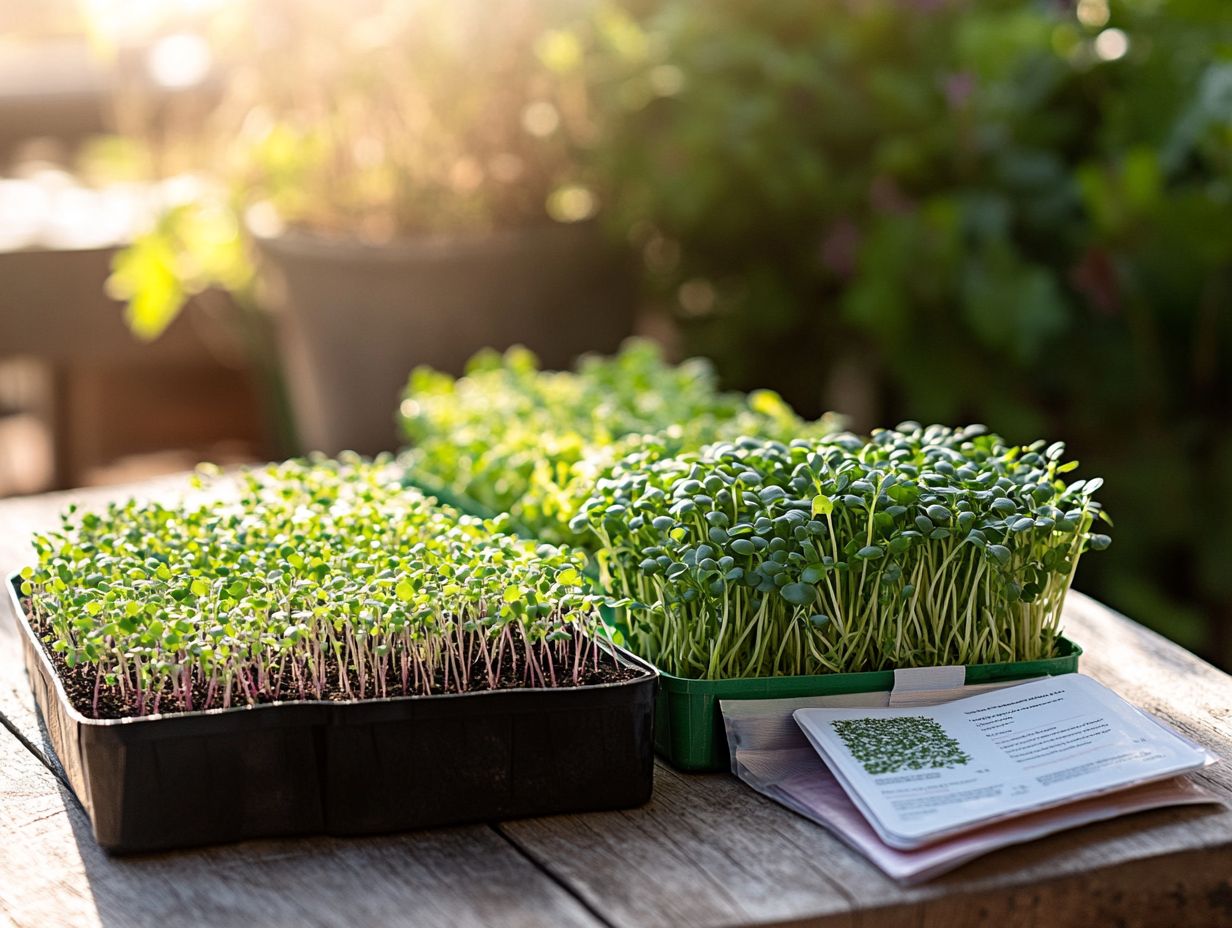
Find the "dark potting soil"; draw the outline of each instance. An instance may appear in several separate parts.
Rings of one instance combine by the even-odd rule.
[[[31,626],[62,683],[72,705],[86,718],[119,719],[152,714],[149,706],[143,714],[134,693],[122,693],[118,685],[103,684],[98,687],[97,708],[95,712],[96,666],[88,663],[70,667],[61,654],[50,649],[44,639],[47,630],[31,619]],[[386,676],[384,695],[370,675],[363,697],[357,696],[360,681],[353,669],[348,667],[349,692],[341,685],[337,659],[331,655],[326,658],[326,684],[319,701],[345,702],[428,694],[420,690],[403,691],[400,672],[392,667]],[[608,651],[600,651],[597,667],[591,658],[578,673],[578,686],[590,686],[627,681],[644,676],[646,671],[618,663]],[[430,695],[466,692],[482,692],[490,689],[482,658],[477,657],[470,670],[468,686],[463,690],[454,678],[446,690],[444,672],[438,672]],[[230,708],[279,702],[318,701],[315,692],[309,687],[301,698],[297,686],[285,684],[280,699],[260,695],[251,702],[240,695],[236,687]],[[524,688],[528,685],[521,671],[525,661],[524,646],[518,645],[516,649],[516,674],[507,669],[497,681],[496,690]],[[572,662],[557,663],[555,670],[560,689],[572,688]],[[177,698],[167,693],[159,706],[160,714],[181,714],[185,711]],[[194,686],[193,701],[195,712],[204,706],[207,687],[199,680]],[[28,601],[23,600],[26,617],[32,616]],[[208,708],[221,708],[218,696]]]

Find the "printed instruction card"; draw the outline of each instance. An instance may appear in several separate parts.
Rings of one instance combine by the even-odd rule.
[[[1170,731],[1090,677],[1067,674],[926,708],[805,708],[794,711],[795,720],[880,837],[893,848],[918,848],[992,821],[1195,770],[1215,760],[1206,750]]]

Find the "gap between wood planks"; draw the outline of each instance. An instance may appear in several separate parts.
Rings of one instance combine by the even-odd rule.
[[[502,839],[519,855],[572,898],[597,921],[609,928],[619,928],[610,919],[578,890],[564,878],[558,874],[536,854],[521,844],[508,834],[499,822],[487,823],[495,834]]]
[[[18,728],[0,711],[0,725],[11,734],[45,766],[67,788],[68,784],[58,764],[51,762],[45,753],[18,730]]]

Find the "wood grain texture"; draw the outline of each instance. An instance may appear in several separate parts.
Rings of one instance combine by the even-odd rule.
[[[212,928],[283,926],[296,928],[351,928],[355,926],[534,927],[546,924],[590,928],[602,924],[491,829],[481,826],[357,840],[323,839],[250,842],[198,851],[111,859],[95,845],[84,812],[56,777],[8,733],[0,733],[3,760],[0,764],[0,923],[18,928],[162,928],[179,925],[208,925]]]
[[[0,615],[0,720],[35,747],[31,754],[14,735],[0,730],[0,916],[21,925],[140,925],[207,920],[216,925],[432,924],[674,926],[767,925],[1053,928],[1102,926],[1232,925],[1232,811],[1214,806],[1154,811],[1057,835],[989,856],[922,887],[900,888],[824,830],[763,798],[726,775],[684,775],[660,764],[653,802],[634,811],[530,820],[377,839],[262,842],[132,860],[110,860],[94,846],[81,809],[40,759],[47,751],[20,664],[10,617]],[[1226,761],[1199,775],[1227,801],[1232,795],[1232,678],[1079,593],[1070,595],[1066,611],[1067,632],[1086,649],[1081,668],[1215,751]],[[110,490],[0,502],[0,571],[8,572],[30,559],[29,532],[51,527],[71,497],[95,504],[130,492]],[[183,486],[182,479],[141,485],[139,495],[165,496]]]

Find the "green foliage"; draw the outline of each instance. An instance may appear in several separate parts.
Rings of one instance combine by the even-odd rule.
[[[637,239],[651,288],[676,312],[696,352],[713,358],[726,383],[772,385],[802,409],[818,408],[834,361],[859,367],[878,392],[872,417],[991,421],[1008,435],[1061,434],[1083,459],[1108,475],[1123,529],[1117,551],[1086,576],[1094,592],[1195,645],[1201,630],[1177,623],[1179,595],[1231,625],[1232,575],[1221,565],[1228,546],[1203,542],[1212,525],[1232,525],[1232,505],[1210,495],[1232,460],[1232,108],[1232,6],[1222,0],[1083,0],[1079,3],[1014,0],[956,3],[874,0],[858,3],[631,0],[584,29],[594,90],[608,115],[598,155],[615,226]],[[613,18],[638,40],[609,38]]]
[[[253,294],[255,274],[234,206],[220,190],[200,185],[191,198],[163,212],[152,229],[135,237],[128,245],[115,254],[105,288],[109,296],[126,303],[126,324],[136,337],[149,341],[160,336],[190,301],[215,302],[216,319],[225,320],[245,352],[262,388],[262,398],[277,447],[289,454],[298,447],[270,318],[257,307]],[[222,299],[222,290],[230,293],[230,299]]]
[[[252,282],[253,273],[235,214],[211,195],[203,193],[199,200],[177,206],[163,213],[152,230],[139,235],[114,257],[106,287],[108,295],[127,304],[126,321],[131,331],[142,340],[156,339],[176,317],[188,301],[213,286],[238,294],[246,293]]]
[[[568,524],[600,476],[634,448],[656,458],[746,434],[783,439],[822,435],[834,427],[832,418],[805,423],[775,394],[766,390],[747,395],[719,392],[710,365],[697,358],[674,366],[666,364],[654,343],[632,340],[615,357],[583,356],[575,372],[541,371],[533,354],[520,347],[501,355],[486,350],[475,357],[461,380],[424,367],[413,372],[401,410],[404,431],[413,446],[406,462],[416,478],[430,480],[446,494],[494,512],[508,512],[517,524],[548,541],[577,541]]]
[[[602,579],[631,603],[624,612],[632,649],[672,674],[707,679],[876,670],[884,668],[1029,660],[1050,656],[1058,633],[1062,604],[1083,550],[1107,547],[1108,537],[1090,531],[1102,511],[1091,495],[1103,484],[1098,478],[1067,483],[1063,444],[1010,446],[978,425],[959,430],[908,423],[863,440],[849,434],[785,443],[744,439],[663,460],[634,453],[602,480],[573,525],[595,533]]]
[[[270,465],[192,505],[112,504],[105,512],[65,515],[62,530],[34,538],[39,567],[26,573],[22,591],[31,598],[36,630],[70,670],[84,667],[94,692],[92,711],[98,716],[100,695],[139,715],[299,699],[354,699],[502,687],[574,685],[600,652],[595,637],[598,601],[582,584],[580,555],[546,545],[537,547],[500,531],[500,525],[460,515],[399,484],[400,470],[388,460],[347,459]]]
[[[210,18],[211,41],[226,77],[221,98],[204,120],[196,109],[178,121],[120,94],[123,124],[139,134],[109,146],[119,152],[125,142],[145,142],[144,161],[166,174],[193,174],[207,183],[118,255],[110,287],[114,296],[127,302],[129,327],[141,338],[156,338],[192,295],[209,286],[245,290],[253,272],[239,235],[241,225],[260,235],[295,229],[379,245],[401,237],[482,235],[497,230],[591,219],[599,206],[594,192],[585,182],[577,154],[593,136],[593,118],[576,38],[556,27],[577,17],[572,0],[507,5],[471,0],[429,5],[411,0],[357,0],[347,4],[271,0],[246,6],[241,14]]]
[[[574,154],[590,131],[591,115],[575,46],[553,27],[573,17],[573,2],[554,0],[512,5],[463,0],[442,4],[364,0],[347,4],[290,1],[250,7],[247,17],[219,23],[232,60],[227,93],[211,131],[228,149],[223,167],[249,200],[268,202],[286,224],[378,241],[395,236],[470,232],[587,218],[594,209],[570,210],[569,194],[581,181]]]

